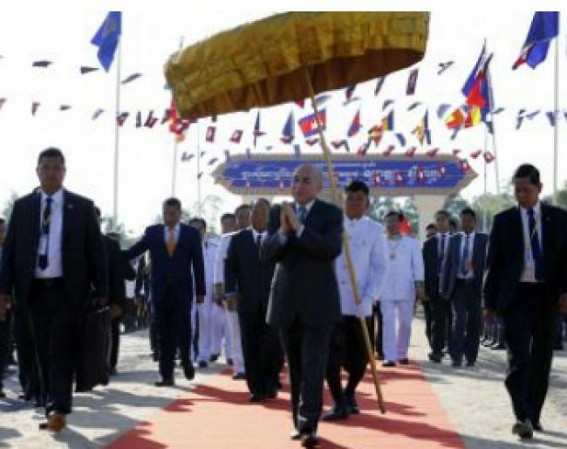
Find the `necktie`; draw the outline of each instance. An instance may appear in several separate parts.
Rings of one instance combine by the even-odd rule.
[[[45,244],[43,249],[44,253],[39,255],[38,262],[39,268],[44,271],[49,265],[48,255],[49,251],[49,237],[51,218],[51,210],[53,198],[47,197],[45,201],[45,207],[43,212],[41,226],[41,230],[42,238],[45,239]]]
[[[260,249],[262,242],[262,235],[260,234],[258,234],[256,238],[256,244],[258,248],[259,249]]]
[[[441,239],[440,250],[438,260],[438,274],[441,274],[443,261],[444,256],[445,252],[445,234],[442,234]]]
[[[535,216],[533,208],[528,209],[528,219],[530,239],[531,249],[534,262],[535,266],[535,276],[536,280],[540,281],[544,280],[544,269],[543,264],[540,244],[539,237],[536,224]]]
[[[174,229],[169,228],[168,231],[167,250],[169,255],[172,256],[175,250],[176,242],[175,237],[175,229]]]
[[[468,233],[465,238],[465,240],[462,258],[461,273],[466,276],[467,275],[469,271],[468,267],[469,249],[469,244],[470,236]]]
[[[298,209],[297,217],[300,223],[303,224],[304,224],[306,218],[307,212],[307,208],[304,206],[300,206]]]

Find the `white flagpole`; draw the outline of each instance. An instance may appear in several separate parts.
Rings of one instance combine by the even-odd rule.
[[[554,145],[553,168],[554,171],[553,176],[553,201],[557,206],[558,198],[557,196],[558,192],[558,157],[559,135],[559,129],[558,125],[559,121],[559,50],[560,52],[559,39],[560,35],[558,32],[558,35],[555,39],[555,69],[554,92],[554,112],[555,116],[554,131]]]
[[[119,127],[117,118],[120,113],[120,90],[121,68],[121,39],[118,40],[116,71],[116,86],[115,109],[114,123],[115,125],[115,133],[114,166],[114,181],[113,204],[113,215],[114,229],[117,229],[118,223],[118,193],[119,171]]]
[[[494,118],[494,115],[490,112],[491,117],[492,129],[492,146],[494,154],[494,159],[496,191],[497,195],[501,194],[500,193],[500,188],[499,165],[499,160],[497,152],[496,129]],[[488,84],[488,88],[489,102],[493,110],[495,107],[495,103],[491,78],[490,70],[488,67],[486,74]],[[485,38],[485,46],[487,44]]]
[[[172,176],[171,196],[174,197],[176,196],[176,182],[177,174],[178,152],[178,136],[176,135],[174,139],[173,152]],[[184,37],[181,35],[179,47],[179,51],[181,51],[183,47]]]
[[[197,152],[196,156],[197,176],[197,201],[198,207],[197,205],[198,215],[201,216],[202,214],[201,191],[201,178],[200,174],[201,170],[201,162],[200,139],[200,124],[198,120],[196,124],[197,128]]]

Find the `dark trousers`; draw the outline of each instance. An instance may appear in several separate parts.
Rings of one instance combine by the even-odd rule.
[[[31,314],[23,310],[18,309],[13,312],[13,333],[16,344],[16,349],[18,361],[19,380],[21,387],[26,399],[31,399],[40,400],[40,394],[38,372],[35,346],[31,337],[30,328],[30,324]]]
[[[276,393],[279,381],[279,375],[282,365],[283,353],[276,329],[266,323],[266,313],[264,307],[260,306],[255,310],[242,311],[238,312],[247,384],[250,393],[262,396],[268,394]]]
[[[437,294],[429,300],[431,311],[431,341],[430,345],[433,353],[441,355],[448,342],[450,342],[451,318],[452,314],[450,301],[442,298]]]
[[[111,320],[110,333],[110,349],[109,354],[108,365],[110,369],[116,369],[118,359],[120,343],[120,328],[121,318],[116,318]]]
[[[481,307],[481,298],[479,293],[473,282],[457,279],[451,299],[453,314],[450,351],[451,358],[454,362],[461,363],[464,356],[468,362],[476,362],[479,348],[482,316]]]
[[[356,388],[363,377],[368,363],[368,357],[362,329],[358,317],[352,316],[343,316],[342,321],[334,326],[330,340],[329,354],[327,363],[326,376],[327,383],[336,406],[343,409],[346,405],[345,398],[354,396]],[[342,366],[349,375],[346,387],[343,392],[341,380],[341,370]],[[373,338],[373,322],[372,317],[367,317],[366,322],[369,332],[371,342]]]
[[[78,347],[77,343],[80,339],[80,316],[74,315],[65,299],[63,278],[48,281],[34,280],[30,296],[33,323],[30,327],[32,338],[35,342],[39,364],[38,371],[41,394],[46,398],[46,415],[52,411],[67,414],[72,412],[72,391],[74,372],[76,364]]]
[[[5,321],[0,321],[0,392],[3,387],[3,380],[4,374],[9,357],[12,350],[12,330],[11,315],[8,311]]]
[[[555,334],[557,309],[556,298],[550,297],[545,284],[537,284],[519,283],[515,299],[509,310],[504,316],[505,328],[505,339],[508,350],[508,370],[505,382],[517,419],[522,420],[529,418],[535,423],[539,422],[541,411],[547,394]]]
[[[146,304],[148,308],[149,322],[149,334],[150,346],[152,354],[158,355],[159,351],[158,350],[158,342],[157,344],[158,339],[157,334],[158,336],[156,320],[154,319],[155,311],[155,307],[151,301],[148,301]]]
[[[422,304],[424,313],[425,321],[425,335],[427,339],[429,345],[432,350],[432,310],[430,301],[423,301]]]
[[[173,291],[173,285],[167,288],[160,304],[153,304],[153,308],[155,323],[157,331],[157,343],[159,355],[159,372],[163,379],[173,379],[176,349],[179,348],[181,355],[181,361],[184,366],[190,362],[191,330],[191,302],[176,300]]]
[[[373,307],[373,312],[375,323],[372,323],[372,326],[369,327],[369,332],[375,333],[375,338],[371,338],[371,342],[374,346],[373,350],[374,349],[377,355],[382,359],[384,355],[383,350],[383,321],[382,314],[379,301]]]
[[[295,427],[300,431],[316,430],[322,409],[323,397],[323,384],[325,376],[330,337],[332,329],[332,325],[310,326],[303,325],[297,316],[292,325],[280,331],[283,349],[287,357],[291,390],[293,419]]]

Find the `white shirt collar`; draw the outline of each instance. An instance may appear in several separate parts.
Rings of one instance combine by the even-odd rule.
[[[536,217],[540,216],[541,206],[541,204],[539,200],[532,208],[534,211],[534,216]],[[525,208],[521,206],[519,206],[522,213],[523,214],[527,216],[527,215],[529,208]]]
[[[444,238],[450,237],[450,233],[449,232],[443,233],[438,232],[436,235],[439,240],[441,240],[443,235],[446,237]]]
[[[345,213],[344,215],[344,219],[345,223],[352,225],[355,225],[361,222],[362,222],[365,217],[363,214],[360,218],[358,218],[350,219]]]
[[[40,189],[39,191],[41,195],[41,202],[44,203],[49,196],[52,200],[52,204],[61,204],[63,200],[63,194],[64,190],[65,189],[61,188],[58,190],[53,194],[51,195],[46,194],[43,190]]]
[[[469,235],[471,239],[474,239],[476,233],[477,232],[473,230]],[[463,236],[464,237],[468,236],[467,235],[463,230],[461,233]]]
[[[267,233],[267,230],[265,230],[262,232],[257,231],[257,230],[252,227],[248,228],[252,231],[255,242],[256,241],[259,234],[262,238],[263,239]]]
[[[310,210],[314,204],[316,200],[315,198],[308,203],[303,206],[306,208],[307,213],[309,213]],[[299,203],[295,202],[296,211],[299,210],[300,207],[302,207]]]
[[[173,229],[176,234],[178,234],[180,229],[180,223],[177,223],[175,227]],[[166,231],[167,232],[168,232],[170,228],[166,225],[164,223],[164,227]]]

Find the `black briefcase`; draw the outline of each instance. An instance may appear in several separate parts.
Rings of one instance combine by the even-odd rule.
[[[109,307],[104,307],[95,310],[91,310],[86,313],[83,323],[79,348],[78,361],[76,372],[76,392],[86,392],[92,390],[96,385],[108,385],[108,377],[107,366],[110,335],[110,311]]]

